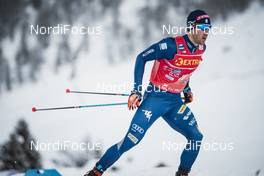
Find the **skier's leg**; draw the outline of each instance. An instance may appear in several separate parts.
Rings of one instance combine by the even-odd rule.
[[[166,110],[167,102],[162,102],[162,99],[161,99],[157,97],[148,97],[143,100],[143,101],[141,105],[136,112],[132,120],[129,128],[128,131],[123,139],[118,143],[109,148],[98,162],[97,161],[96,167],[99,171],[103,172],[119,159],[122,154],[130,149],[139,143],[144,136],[149,127],[154,123],[157,118],[165,114]]]
[[[189,108],[185,105],[183,104],[182,103],[180,107],[178,106],[174,108],[167,113],[163,117],[165,120],[171,127],[185,136],[188,142],[183,152],[182,152],[180,165],[179,167],[179,171],[183,171],[183,173],[187,173],[191,171],[192,166],[196,159],[200,149],[201,143],[203,136],[201,132],[199,131],[197,123],[195,118],[193,114]]]

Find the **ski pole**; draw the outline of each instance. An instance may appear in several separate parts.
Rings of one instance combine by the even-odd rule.
[[[93,94],[102,95],[106,95],[121,96],[130,96],[130,94],[116,93],[101,92],[97,92],[85,91],[73,91],[69,89],[66,89],[66,93],[73,93],[88,94]],[[180,98],[184,100],[186,98],[182,97]]]
[[[74,93],[89,94],[93,94],[102,95],[106,95],[121,96],[128,96],[131,94],[116,93],[111,93],[103,92],[99,92],[85,91],[73,91],[69,89],[66,89],[66,93]]]
[[[89,105],[73,106],[60,107],[44,108],[38,108],[34,107],[32,108],[32,112],[40,111],[55,110],[69,109],[84,108],[100,107],[111,106],[126,105],[128,104],[126,103],[111,103],[109,104],[97,104]]]

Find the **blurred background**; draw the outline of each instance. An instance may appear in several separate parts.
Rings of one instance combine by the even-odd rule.
[[[0,163],[1,176],[24,172],[31,168],[55,168],[63,175],[81,175],[92,167],[106,149],[123,138],[134,113],[127,110],[126,106],[92,108],[88,109],[49,111],[32,113],[31,107],[53,107],[105,103],[126,102],[126,97],[119,97],[77,94],[65,94],[65,88],[86,91],[105,91],[127,93],[132,89],[134,64],[137,55],[150,45],[166,37],[179,34],[164,32],[164,26],[185,26],[188,13],[195,9],[203,9],[211,16],[213,26],[217,26],[222,30],[216,35],[210,35],[207,40],[207,48],[203,62],[192,78],[191,85],[195,97],[195,101],[190,106],[204,135],[204,141],[210,143],[220,143],[224,151],[201,150],[193,169],[193,176],[257,176],[264,175],[264,154],[262,150],[264,143],[262,135],[263,128],[262,109],[264,66],[262,58],[262,34],[264,13],[263,9],[264,1],[260,0],[141,0],[60,0],[0,0]],[[178,166],[181,150],[164,150],[163,144],[185,142],[185,138],[173,130],[160,118],[152,127],[141,143],[122,157],[108,172],[112,176],[153,175],[173,175]],[[37,141],[44,144],[68,141],[75,143],[85,142],[90,144],[90,150],[31,150],[30,141]],[[55,27],[59,25],[84,26],[88,28],[89,35],[74,34],[69,32],[65,34],[40,34],[32,33],[32,25],[46,27]],[[145,66],[144,85],[148,84],[152,61]],[[232,145],[232,150],[226,150],[227,145]],[[98,150],[93,149],[96,144],[100,145]],[[225,30],[232,29],[231,35]]]

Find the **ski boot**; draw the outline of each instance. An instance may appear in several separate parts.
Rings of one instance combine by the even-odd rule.
[[[99,171],[95,168],[91,169],[93,170],[87,172],[84,176],[102,176],[103,173]]]
[[[189,173],[185,172],[179,170],[177,171],[175,176],[188,176],[188,174]]]

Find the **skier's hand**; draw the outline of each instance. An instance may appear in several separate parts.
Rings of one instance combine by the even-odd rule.
[[[128,99],[128,109],[131,110],[131,109],[133,110],[140,106],[140,102],[142,98],[142,96],[140,92],[133,90],[130,95]]]
[[[193,100],[193,94],[190,90],[189,92],[184,92],[184,103],[187,104],[192,102]]]

